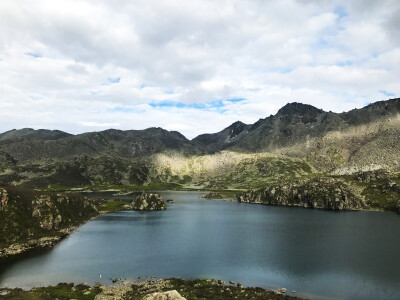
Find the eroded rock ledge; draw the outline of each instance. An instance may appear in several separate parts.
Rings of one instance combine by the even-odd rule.
[[[253,203],[281,206],[292,206],[336,210],[357,210],[367,208],[364,198],[354,189],[342,181],[332,178],[314,178],[316,179],[301,180],[293,182],[282,184],[271,185],[261,189],[248,191],[237,195],[238,202]]]

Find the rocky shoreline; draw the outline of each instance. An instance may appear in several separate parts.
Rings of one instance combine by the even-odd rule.
[[[347,178],[330,176],[305,179],[301,179],[289,182],[270,184],[256,190],[249,190],[243,193],[237,194],[237,201],[244,203],[263,204],[267,205],[311,208],[342,211],[340,210],[347,210],[394,211],[400,214],[400,185],[396,183],[397,177],[393,179],[382,172],[364,172],[352,177],[348,176]]]
[[[272,185],[255,191],[250,191],[237,195],[238,202],[255,203],[280,206],[289,206],[304,207],[335,210],[358,210],[368,208],[363,198],[356,193],[353,189],[343,182],[330,178],[315,178],[317,179],[305,180],[283,184]]]
[[[78,228],[88,222],[95,219],[104,214],[108,211],[98,211],[99,214],[95,216],[76,226],[70,226],[72,227],[62,229],[57,233],[53,235],[45,236],[36,239],[32,239],[24,243],[15,243],[5,248],[0,250],[0,259],[4,259],[11,256],[22,254],[31,250],[41,248],[49,248],[55,245],[59,242],[67,237],[72,233]]]
[[[68,236],[79,227],[88,222],[95,219],[104,214],[113,211],[124,209],[145,210],[149,211],[166,209],[165,201],[158,194],[150,193],[142,193],[136,197],[131,204],[126,204],[117,208],[113,208],[104,211],[95,209],[95,215],[90,218],[85,220],[79,224],[55,230],[54,225],[56,218],[52,218],[54,216],[49,214],[50,218],[46,216],[41,212],[43,204],[40,204],[40,209],[36,209],[32,214],[34,218],[35,213],[45,221],[41,221],[41,226],[52,230],[47,234],[36,238],[32,238],[27,241],[13,243],[1,249],[0,250],[0,259],[4,259],[8,257],[18,255],[34,249],[43,248],[48,248],[53,246]],[[8,200],[9,199],[2,196],[8,194],[3,188],[0,195],[2,208],[7,206],[2,203],[7,203],[4,199]],[[50,197],[47,201],[46,206],[52,207]],[[48,218],[53,221],[49,223]],[[35,203],[36,199],[32,202]]]
[[[206,195],[202,196],[202,198],[207,199],[216,200],[233,201],[237,201],[236,196],[236,195],[231,193],[227,194],[218,192],[215,192],[211,191],[212,192],[208,192]]]
[[[71,299],[120,300],[124,299],[141,300],[154,300],[164,299],[174,300],[197,299],[210,299],[214,300],[231,299],[267,299],[278,300],[285,299],[298,300],[303,299],[295,296],[295,291],[289,291],[283,287],[278,290],[269,290],[257,287],[245,287],[240,283],[231,282],[227,283],[221,280],[207,279],[185,280],[179,278],[163,279],[154,279],[147,280],[127,281],[122,281],[118,279],[112,279],[115,284],[106,286],[98,283],[91,286],[85,283],[76,285],[72,283],[61,283],[56,286],[42,287],[37,287],[27,291],[18,288],[14,289],[0,288],[0,297],[6,299]]]

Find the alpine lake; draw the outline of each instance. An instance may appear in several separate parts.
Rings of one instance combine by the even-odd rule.
[[[36,286],[54,285],[60,282],[81,282],[111,284],[110,278],[116,277],[131,280],[154,277],[161,278],[181,277],[185,279],[210,278],[239,282],[246,286],[258,286],[270,289],[287,288],[287,294],[313,299],[400,299],[400,216],[389,212],[354,211],[338,212],[311,209],[265,206],[218,200],[201,199],[205,192],[159,191],[163,198],[176,200],[167,204],[168,210],[150,212],[122,211],[105,214],[83,225],[51,249],[33,251],[6,261],[0,265],[0,287],[13,287],[30,288]],[[113,196],[109,193],[93,195],[93,197],[133,199],[127,196]]]

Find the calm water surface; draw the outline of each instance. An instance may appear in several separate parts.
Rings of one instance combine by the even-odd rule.
[[[84,225],[52,249],[34,254],[0,265],[0,286],[29,288],[33,286],[53,284],[60,282],[93,282],[100,281],[110,285],[110,277],[136,278],[154,276],[158,277],[209,278],[238,281],[246,285],[274,288],[285,287],[290,291],[297,290],[296,294],[314,299],[400,299],[400,216],[393,213],[367,212],[343,212],[339,213],[317,210],[266,206],[200,199],[201,192],[162,192],[164,199],[175,199],[176,203],[169,204],[166,211],[148,212],[123,211],[104,215]]]

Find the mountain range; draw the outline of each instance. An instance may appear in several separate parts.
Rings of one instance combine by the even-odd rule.
[[[400,98],[372,103],[362,108],[341,113],[327,112],[312,106],[295,102],[287,104],[275,114],[259,120],[253,124],[245,124],[239,121],[216,133],[199,135],[190,141],[178,132],[155,128],[125,131],[113,129],[97,132],[91,132],[74,135],[57,130],[14,129],[0,134],[0,183],[4,185],[10,184],[36,188],[68,187],[106,185],[138,185],[167,184],[195,188],[214,188],[218,189],[237,188],[242,189],[260,187],[269,182],[288,180],[321,174],[342,175],[382,169],[392,172],[400,171]]]

